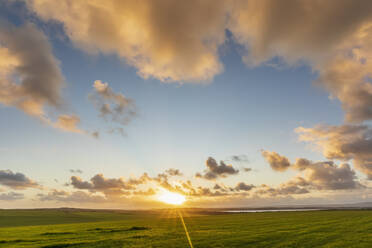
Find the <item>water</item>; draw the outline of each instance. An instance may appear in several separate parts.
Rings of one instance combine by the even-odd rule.
[[[254,210],[250,209],[252,210],[226,210],[221,212],[230,213],[252,213],[269,212],[284,212],[301,211],[318,211],[323,209],[266,209]]]

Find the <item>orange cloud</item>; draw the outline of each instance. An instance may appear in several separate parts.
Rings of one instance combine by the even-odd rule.
[[[64,80],[59,67],[59,63],[54,57],[52,53],[52,49],[47,39],[43,33],[36,29],[35,25],[29,24],[20,27],[16,27],[4,21],[0,21],[0,75],[2,79],[0,82],[0,103],[10,106],[16,107],[31,115],[35,116],[41,119],[45,119],[44,107],[47,105],[54,107],[58,107],[62,104],[61,93],[61,87],[63,86]]]
[[[17,108],[32,116],[36,117],[46,124],[59,129],[72,132],[81,133],[83,132],[76,127],[80,120],[76,115],[60,115],[55,123],[45,114],[45,107],[51,107],[58,110],[64,103],[61,94],[64,81],[59,65],[59,61],[53,56],[52,49],[46,36],[33,25],[29,23],[23,26],[17,27],[7,22],[0,20],[0,103]]]
[[[189,82],[211,80],[214,76],[222,71],[223,67],[218,58],[218,47],[225,41],[226,1],[212,0],[201,1],[197,0],[176,2],[167,0],[157,1],[146,0],[138,2],[118,0],[108,0],[103,2],[99,0],[87,1],[72,1],[68,0],[54,1],[32,0],[27,2],[30,8],[45,20],[56,20],[63,23],[66,33],[76,46],[90,53],[101,53],[110,54],[114,53],[131,65],[137,68],[139,74],[144,78],[153,77],[166,82],[178,81]]]
[[[82,129],[81,131],[77,126],[79,124],[80,120],[81,119],[77,116],[73,115],[72,116],[68,115],[60,115],[57,120],[53,125],[55,127],[65,131],[78,133],[82,133]]]
[[[367,125],[345,125],[337,126],[319,125],[311,128],[298,127],[295,132],[299,133],[299,139],[306,142],[310,142],[320,149],[325,157],[329,159],[337,159],[345,161],[353,160],[355,168],[366,174],[369,179],[372,180],[372,131]]]
[[[330,92],[331,96],[339,99],[346,114],[346,120],[352,122],[359,122],[372,119],[372,86],[370,80],[372,69],[372,47],[369,43],[372,39],[372,2],[367,1],[360,2],[347,0],[323,1],[290,0],[285,2],[272,0],[248,1],[236,1],[231,16],[229,28],[233,33],[236,41],[245,46],[247,51],[243,56],[244,61],[251,66],[256,66],[278,57],[290,65],[306,62],[320,75],[316,83]]]

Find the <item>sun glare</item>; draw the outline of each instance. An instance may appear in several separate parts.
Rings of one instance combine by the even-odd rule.
[[[185,202],[185,196],[184,196],[180,194],[174,193],[167,191],[164,192],[158,196],[158,200],[159,200],[168,204],[177,205],[179,205]]]

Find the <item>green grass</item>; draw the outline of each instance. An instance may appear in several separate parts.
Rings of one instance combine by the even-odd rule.
[[[187,240],[181,223],[174,210],[164,211],[141,212],[80,211],[72,210],[0,210],[0,247],[40,247],[59,248],[66,247],[70,248],[81,247],[150,247],[167,248],[188,247]],[[195,248],[244,247],[346,247],[372,247],[372,211],[363,210],[337,211],[284,212],[262,213],[222,214],[202,214],[184,210],[184,218]]]

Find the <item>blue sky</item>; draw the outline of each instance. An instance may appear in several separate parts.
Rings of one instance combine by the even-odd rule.
[[[113,175],[119,170],[137,172],[164,169],[171,166],[188,167],[193,170],[203,168],[203,162],[209,155],[223,160],[232,155],[239,154],[249,154],[250,166],[260,170],[266,167],[260,155],[260,149],[276,150],[288,155],[301,153],[305,156],[317,158],[316,154],[309,153],[303,144],[299,144],[293,131],[298,125],[311,126],[320,122],[337,124],[343,119],[338,101],[330,100],[327,93],[311,84],[315,77],[308,66],[284,67],[280,69],[265,65],[255,68],[248,68],[241,60],[241,56],[235,51],[239,48],[232,41],[227,44],[222,59],[225,66],[223,73],[204,85],[178,83],[174,84],[164,83],[154,79],[144,79],[137,75],[135,70],[114,56],[88,56],[74,48],[70,43],[64,44],[58,40],[53,42],[54,53],[60,62],[67,84],[63,92],[70,105],[65,107],[85,117],[82,126],[91,129],[107,130],[110,124],[100,118],[87,97],[95,80],[101,80],[108,83],[114,89],[135,100],[138,110],[138,117],[125,128],[127,136],[116,134],[103,134],[99,140],[74,134],[65,134],[51,128],[46,128],[37,120],[13,109],[1,108],[2,115],[8,117],[8,121],[2,124],[3,147],[12,150],[17,150],[24,145],[23,156],[31,156],[27,160],[13,165],[20,170],[26,169],[32,161],[39,163],[32,154],[41,149],[51,169],[65,170],[82,167],[92,173],[96,171],[109,173]],[[56,151],[64,150],[65,154],[53,154],[53,150],[45,151],[48,146],[55,147]],[[20,144],[19,137],[24,137]],[[41,144],[34,144],[37,139]],[[79,157],[75,156],[78,148]],[[12,156],[7,162],[12,162]],[[99,166],[104,163],[104,168]],[[56,161],[56,155],[60,158]],[[13,141],[13,145],[8,142]]]

